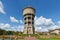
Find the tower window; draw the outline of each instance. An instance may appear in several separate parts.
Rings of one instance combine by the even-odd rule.
[[[34,22],[31,23],[34,24]]]
[[[31,17],[28,17],[28,19],[31,19]]]
[[[28,22],[28,25],[31,25],[31,22]]]
[[[28,22],[28,24],[31,24],[31,22]]]
[[[26,18],[23,19],[26,20]]]
[[[26,21],[25,24],[27,24]]]

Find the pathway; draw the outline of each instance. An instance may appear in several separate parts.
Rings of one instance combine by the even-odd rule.
[[[25,37],[24,40],[37,40],[36,37],[31,37],[29,34],[29,37]]]

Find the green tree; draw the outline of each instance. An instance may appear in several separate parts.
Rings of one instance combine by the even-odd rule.
[[[5,35],[13,35],[13,31],[7,31],[6,30]]]
[[[5,30],[0,29],[0,35],[4,35],[5,34]]]

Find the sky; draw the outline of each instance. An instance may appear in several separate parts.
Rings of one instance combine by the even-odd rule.
[[[60,28],[60,0],[0,0],[0,28],[3,29],[8,30],[19,31],[23,31],[24,27],[24,20],[22,11],[25,7],[30,6],[34,8],[35,8],[36,11],[35,16],[34,22],[35,30],[41,32],[39,31],[44,31],[53,30],[57,28]]]

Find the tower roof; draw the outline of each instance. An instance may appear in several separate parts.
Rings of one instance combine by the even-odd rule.
[[[35,12],[35,8],[34,8],[30,6],[26,6],[23,10],[24,12],[24,9],[30,8],[34,10]]]

